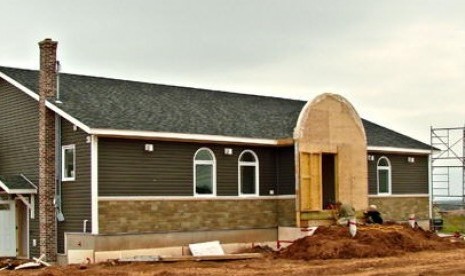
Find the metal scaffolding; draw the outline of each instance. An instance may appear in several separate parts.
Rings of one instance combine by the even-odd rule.
[[[431,172],[432,196],[433,202],[439,202],[445,204],[465,206],[465,127],[443,128],[435,128],[431,127],[431,143],[432,147],[431,160]]]

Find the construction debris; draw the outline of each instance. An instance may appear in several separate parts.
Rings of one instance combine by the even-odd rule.
[[[49,267],[52,265],[42,260],[46,257],[45,256],[44,254],[42,255],[38,258],[33,257],[33,260],[37,261],[36,262],[41,264],[47,267]]]
[[[42,255],[38,258],[33,258],[34,261],[26,259],[18,259],[14,258],[8,259],[0,259],[0,271],[5,270],[14,270],[27,269],[38,268],[44,266],[49,267],[52,265],[42,260],[45,258],[45,255]]]
[[[223,255],[225,254],[223,249],[219,241],[210,241],[212,242],[197,243],[193,244],[189,244],[189,248],[193,256],[210,256]]]
[[[121,258],[117,261],[122,262],[155,262],[160,260],[160,256],[156,255],[157,256],[149,255],[139,255],[141,256],[137,256],[126,258]]]
[[[357,232],[357,230],[356,219],[354,218],[350,219],[349,220],[349,232],[352,237],[356,237],[355,236]]]
[[[243,253],[239,254],[229,254],[205,256],[189,256],[167,257],[161,257],[161,261],[165,262],[188,261],[223,261],[234,260],[257,259],[262,258],[265,256],[263,254],[259,253]]]
[[[126,263],[149,262],[166,262],[189,261],[215,261],[238,260],[251,259],[262,258],[264,254],[256,253],[228,254],[225,254],[223,249],[219,241],[212,241],[201,243],[189,244],[189,248],[192,254],[193,255],[181,256],[173,256],[145,255],[137,256],[126,258],[122,258],[113,261],[116,263]]]
[[[36,268],[41,267],[41,264],[38,262],[28,262],[23,264],[22,264],[14,268],[16,270],[25,269]]]

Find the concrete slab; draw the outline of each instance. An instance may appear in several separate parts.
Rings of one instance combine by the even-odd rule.
[[[67,255],[68,258],[67,259],[68,264],[79,264],[87,261],[88,258],[92,264],[95,260],[94,255],[94,250],[68,250]]]

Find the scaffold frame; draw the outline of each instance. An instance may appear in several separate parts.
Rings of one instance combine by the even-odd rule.
[[[433,203],[439,201],[443,204],[447,204],[465,206],[465,127],[437,128],[431,127],[431,144],[432,148],[431,155],[431,167],[430,171],[431,191],[430,190]]]

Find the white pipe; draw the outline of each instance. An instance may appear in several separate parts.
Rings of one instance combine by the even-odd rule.
[[[84,233],[88,232],[86,231],[87,227],[87,224],[88,220],[86,219],[87,220],[83,220],[83,233]]]

